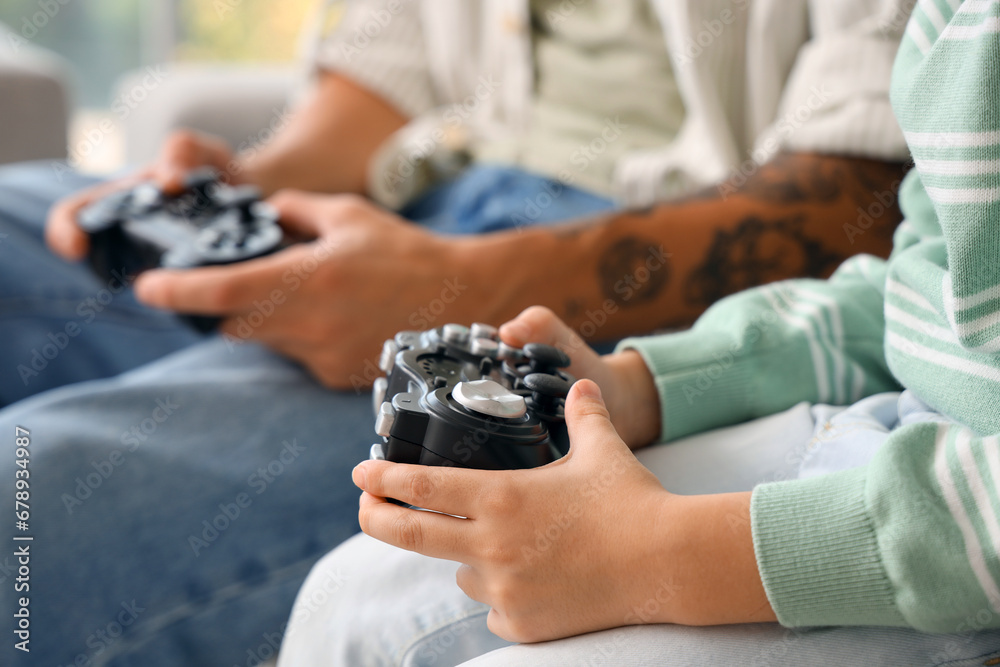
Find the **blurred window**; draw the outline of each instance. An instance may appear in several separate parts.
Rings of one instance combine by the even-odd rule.
[[[65,58],[71,72],[76,115],[71,132],[71,148],[97,126],[109,119],[115,83],[123,73],[136,68],[168,62],[290,62],[298,56],[303,23],[320,0],[0,0],[0,21],[29,43],[54,51]],[[120,148],[114,140],[103,145],[103,154],[89,155],[80,167],[94,171],[107,171],[120,165]]]

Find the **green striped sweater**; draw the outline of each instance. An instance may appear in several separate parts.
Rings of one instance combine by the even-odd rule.
[[[752,497],[751,517],[756,553],[767,593],[780,621],[786,625],[892,625],[939,632],[960,632],[974,625],[1000,626],[1000,0],[919,0],[901,44],[893,72],[892,103],[916,163],[898,194],[905,219],[896,234],[893,254],[887,262],[866,255],[850,259],[828,281],[794,280],[744,292],[717,303],[687,333],[623,341],[622,346],[639,350],[653,373],[661,397],[664,440],[781,411],[802,400],[842,404],[902,386],[957,423],[921,423],[895,429],[867,466],[826,476],[757,486]]]

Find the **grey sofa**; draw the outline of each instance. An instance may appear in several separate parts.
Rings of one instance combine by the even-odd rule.
[[[138,70],[125,74],[116,85],[116,100],[131,100],[141,91],[142,101],[134,105],[122,121],[126,162],[132,165],[147,163],[155,158],[164,139],[175,129],[186,128],[214,134],[226,140],[235,151],[264,142],[287,121],[286,107],[299,79],[295,66],[253,65],[175,65],[157,67],[156,86],[147,86],[150,79],[148,70]]]
[[[66,66],[57,56],[33,46],[0,23],[0,164],[30,160],[51,159],[64,159],[67,155],[69,114],[71,106]]]

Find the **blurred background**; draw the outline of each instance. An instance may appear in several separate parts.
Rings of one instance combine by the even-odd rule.
[[[267,113],[280,115],[283,102],[295,83],[296,63],[321,21],[327,25],[337,13],[319,14],[323,0],[3,0],[0,4],[0,162],[54,157],[61,138],[56,136],[60,103],[65,108],[65,155],[73,166],[88,172],[107,173],[149,158],[167,124],[184,123],[186,114],[211,131],[246,104],[253,106],[254,121],[241,128],[228,127],[230,141],[253,140],[253,128],[267,128]]]

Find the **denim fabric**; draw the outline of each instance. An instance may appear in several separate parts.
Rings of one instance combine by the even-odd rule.
[[[44,244],[43,231],[49,208],[56,200],[97,181],[66,170],[55,171],[49,162],[0,168],[0,342],[0,406],[8,405],[28,396],[69,383],[112,376],[197,342],[201,338],[170,314],[146,308],[135,301],[127,284],[127,277],[104,284],[83,264],[70,264],[55,256]]]
[[[986,620],[969,619],[970,632],[953,635],[933,635],[900,628],[842,627],[790,630],[773,623],[699,628],[657,625],[620,628],[541,644],[508,646],[485,627],[488,608],[467,598],[455,584],[456,564],[396,549],[359,534],[330,553],[314,568],[297,598],[278,667],[454,667],[549,667],[576,666],[653,667],[792,667],[837,665],[844,667],[969,667],[993,664],[1000,655],[1000,630],[978,631]],[[830,471],[860,465],[895,425],[943,419],[908,392],[872,396],[848,408],[801,404],[777,415],[639,451],[638,458],[673,492],[688,494],[745,491],[760,483],[806,476],[817,452],[825,452],[824,466]],[[643,608],[652,614],[659,603],[653,595]]]
[[[349,479],[352,467],[367,456],[374,433],[370,395],[326,391],[299,367],[255,344],[231,345],[216,336],[201,340],[168,315],[139,306],[123,289],[63,347],[49,338],[80,318],[79,305],[105,288],[84,267],[67,265],[45,250],[40,239],[45,213],[55,199],[91,182],[66,173],[61,184],[49,164],[0,169],[0,352],[0,394],[7,403],[29,396],[0,411],[0,497],[12,510],[15,496],[15,427],[30,430],[30,530],[16,532],[9,514],[0,535],[0,612],[4,615],[0,665],[227,666],[254,665],[275,655],[296,593],[317,558],[356,532],[357,491]],[[496,195],[513,207],[543,189],[537,176],[505,174]],[[30,596],[30,655],[14,650],[12,614],[19,596]],[[12,533],[30,537],[30,592],[15,592],[18,562]],[[60,351],[26,386],[15,369],[52,342]],[[445,207],[470,188],[480,199],[490,185],[474,172],[450,185],[454,198],[436,194]],[[562,215],[584,215],[609,203],[581,197],[558,209]],[[438,221],[460,220],[463,231],[476,231],[474,220],[438,210]],[[494,221],[510,216],[484,202]],[[532,222],[552,221],[552,205]]]
[[[42,391],[77,382],[114,376],[197,342],[203,338],[170,314],[140,305],[128,288],[128,277],[102,284],[85,265],[66,263],[47,250],[42,235],[49,207],[58,199],[99,181],[62,169],[55,170],[51,162],[0,168],[0,342],[0,408]],[[404,217],[440,234],[470,234],[556,222],[614,208],[614,203],[547,178],[504,167],[484,166],[471,168],[454,181],[436,187],[403,211]]]
[[[616,207],[612,201],[566,185],[560,181],[542,176],[529,175],[519,169],[495,165],[479,165],[463,173],[458,180],[433,187],[401,212],[402,216],[445,234],[461,234],[499,231],[559,221],[569,218],[612,210]]]

